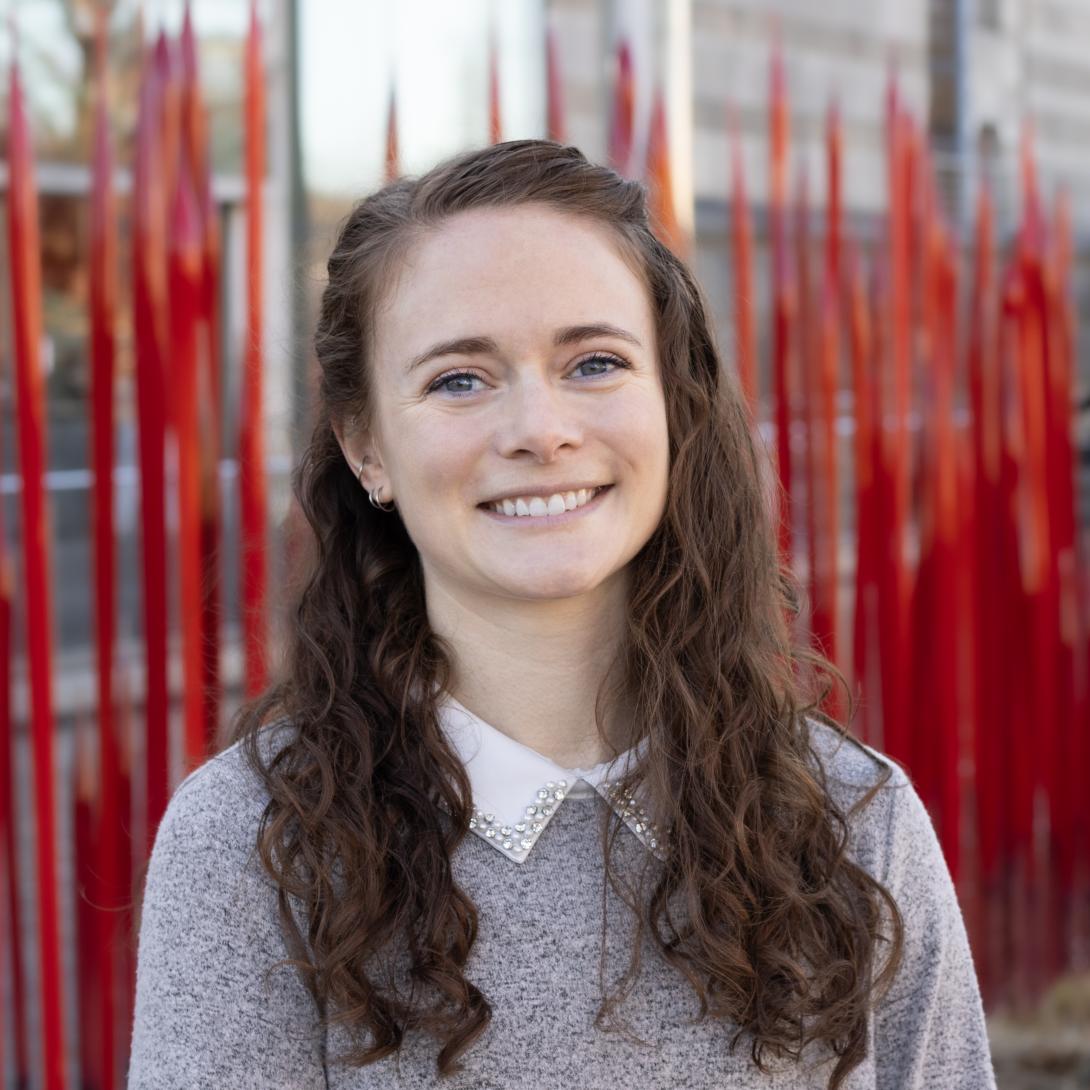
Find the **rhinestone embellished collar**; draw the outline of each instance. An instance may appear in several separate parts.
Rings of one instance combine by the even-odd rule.
[[[523,863],[566,797],[587,796],[593,789],[613,808],[633,834],[659,858],[665,859],[667,837],[663,829],[653,821],[639,798],[621,789],[617,781],[643,750],[643,744],[591,769],[567,769],[489,725],[447,694],[439,700],[439,724],[464,765],[470,783],[474,804],[469,828],[503,855],[517,863]]]

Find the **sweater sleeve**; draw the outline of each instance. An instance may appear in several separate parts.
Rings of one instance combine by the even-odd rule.
[[[290,955],[280,929],[276,892],[254,849],[262,806],[242,773],[240,754],[234,749],[214,758],[191,774],[175,791],[158,829],[146,877],[139,937],[135,1006],[127,1087],[132,1090],[186,1087],[274,1088],[308,1090],[325,1087],[324,1040],[313,1001],[295,966],[283,965],[264,975],[279,960]]]
[[[875,1057],[878,1090],[993,1090],[996,1086],[980,992],[958,899],[933,823],[917,791],[899,767],[883,791],[889,799],[883,882],[898,902],[905,926],[903,960],[890,990],[875,1012]]]

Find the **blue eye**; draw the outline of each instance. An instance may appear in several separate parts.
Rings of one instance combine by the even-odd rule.
[[[630,365],[618,357],[612,355],[601,353],[597,353],[577,364],[577,369],[593,363],[600,363],[609,364],[621,368],[628,368]],[[611,372],[600,371],[596,374],[606,374]]]
[[[426,393],[430,394],[437,391],[442,390],[456,397],[475,393],[474,389],[454,388],[448,385],[456,381],[469,381],[478,380],[483,381],[479,375],[468,371],[453,371],[440,376],[428,386]],[[630,365],[619,357],[604,353],[596,353],[577,363],[575,370],[597,363],[607,364],[613,367],[629,369]],[[611,373],[611,371],[601,370],[584,377],[594,378]]]
[[[475,392],[474,391],[465,389],[459,390],[452,389],[447,385],[457,380],[470,380],[479,379],[479,376],[469,372],[455,372],[440,377],[428,387],[427,393],[429,394],[442,388],[447,392],[457,395]]]

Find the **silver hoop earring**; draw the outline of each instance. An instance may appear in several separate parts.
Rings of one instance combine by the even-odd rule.
[[[396,505],[392,500],[389,506],[385,506],[377,500],[377,495],[382,486],[376,486],[374,489],[368,490],[368,497],[371,504],[377,509],[388,512],[396,509]],[[357,480],[363,488],[362,474],[366,464],[366,459],[357,472]]]
[[[368,491],[368,497],[371,504],[377,509],[388,512],[392,511],[396,508],[396,504],[391,501],[388,507],[377,500],[377,496],[382,486],[378,486]]]

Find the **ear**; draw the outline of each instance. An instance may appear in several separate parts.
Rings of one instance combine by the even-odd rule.
[[[367,491],[384,486],[388,483],[381,456],[372,433],[367,428],[355,428],[351,426],[355,418],[349,418],[345,425],[333,424],[334,434],[352,473]]]

